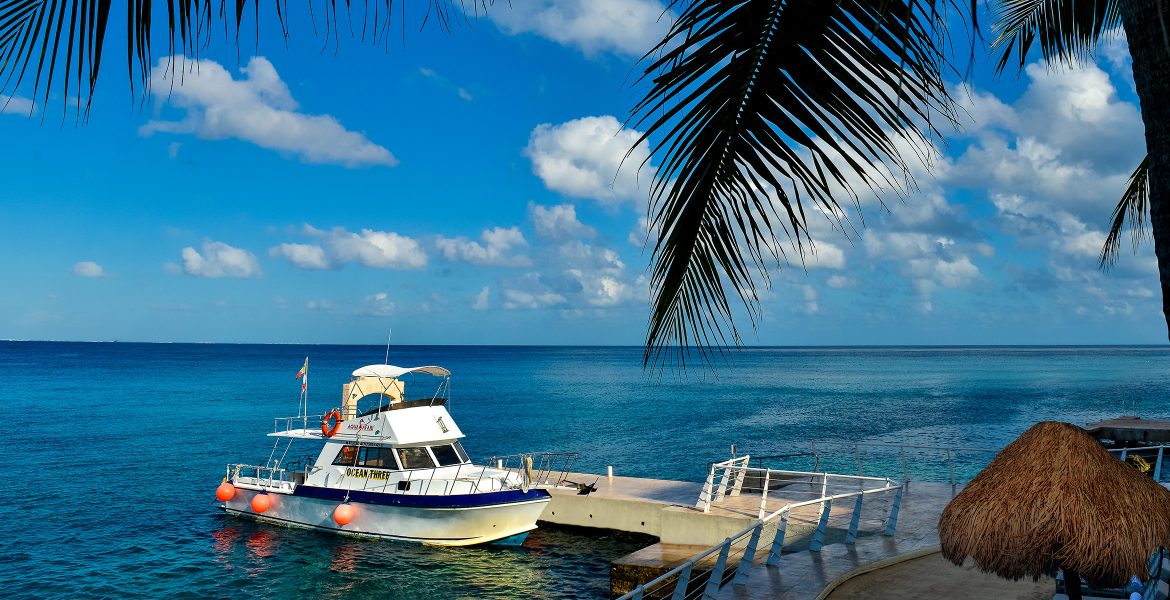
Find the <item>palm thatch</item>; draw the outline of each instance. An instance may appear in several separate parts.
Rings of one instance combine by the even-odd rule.
[[[959,565],[970,556],[981,570],[1012,580],[1055,575],[1058,569],[1079,573],[1095,584],[1118,585],[1133,575],[1145,573],[1148,555],[1160,545],[1170,545],[1170,492],[1109,453],[1083,429],[1067,423],[1039,422],[1006,448],[945,508],[937,525],[944,557]]]

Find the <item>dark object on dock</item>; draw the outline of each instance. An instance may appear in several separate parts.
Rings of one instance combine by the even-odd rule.
[[[1137,444],[1151,444],[1170,443],[1170,420],[1160,419],[1145,419],[1135,416],[1124,416],[1114,419],[1110,419],[1091,424],[1086,427],[1087,431],[1095,438],[1099,440],[1111,440],[1122,446]]]
[[[1079,598],[1079,573],[1094,586],[1124,584],[1132,574],[1146,572],[1146,560],[1157,547],[1170,545],[1170,492],[1108,452],[1085,429],[1067,423],[1040,422],[1006,447],[946,506],[937,524],[943,555],[958,566],[971,556],[980,570],[1013,580],[1065,572],[1070,598]]]
[[[580,483],[566,480],[565,483],[575,486],[577,489],[577,495],[581,495],[584,496],[597,491],[596,481],[590,484]]]

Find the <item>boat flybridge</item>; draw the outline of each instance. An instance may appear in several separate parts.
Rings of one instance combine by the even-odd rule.
[[[342,405],[322,415],[309,416],[302,386],[302,404],[296,417],[276,418],[273,449],[264,465],[228,464],[226,475],[216,494],[220,508],[228,513],[274,523],[336,532],[342,534],[455,546],[488,543],[520,543],[536,524],[551,496],[545,488],[562,485],[577,455],[565,453],[539,453],[490,458],[485,465],[474,465],[460,442],[465,435],[449,413],[450,371],[440,366],[403,367],[383,364],[358,368],[343,388]],[[290,446],[298,440],[325,442],[317,456],[285,462]],[[407,383],[414,387],[420,377],[439,381],[436,392],[413,399],[407,398]]]

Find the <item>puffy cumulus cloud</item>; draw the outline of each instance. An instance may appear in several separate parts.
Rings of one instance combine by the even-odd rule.
[[[1042,266],[1026,268],[1010,264],[1006,270],[1011,279],[1008,291],[1042,294],[1046,304],[1081,314],[1129,315],[1135,303],[1144,303],[1140,312],[1157,314],[1157,305],[1142,297],[1125,295],[1142,287],[1133,281],[1156,281],[1156,264],[1149,246],[1139,257],[1123,252],[1117,267],[1103,274],[1097,266],[1111,211],[1125,187],[1128,176],[1144,153],[1144,128],[1137,105],[1120,99],[1113,79],[1099,66],[1091,64],[1072,69],[1032,64],[1024,70],[1029,85],[1019,99],[1007,104],[984,93],[968,90],[963,97],[973,118],[973,128],[962,134],[972,142],[955,160],[948,179],[952,184],[986,192],[995,213],[990,224],[1023,251],[1034,253]],[[1111,49],[1105,55],[1115,73],[1123,57]]]
[[[75,275],[86,278],[99,278],[105,276],[104,268],[98,263],[91,261],[82,261],[74,264],[72,270]]]
[[[461,261],[478,265],[516,267],[530,266],[533,262],[527,255],[513,253],[529,245],[518,227],[504,228],[496,227],[482,232],[479,243],[462,236],[453,238],[438,237],[435,241],[436,247],[448,261]]]
[[[269,254],[273,257],[283,257],[298,268],[310,270],[330,269],[332,264],[324,249],[319,246],[310,244],[284,243],[270,249]]]
[[[229,71],[215,61],[187,59],[180,56],[162,57],[151,72],[156,84],[152,89],[162,102],[171,104],[186,111],[186,117],[179,121],[151,120],[139,129],[141,135],[151,135],[155,133],[193,134],[205,139],[216,140],[235,138],[298,157],[306,163],[339,164],[351,167],[368,166],[394,166],[398,162],[389,150],[370,141],[364,134],[348,130],[331,115],[310,115],[299,111],[297,103],[271,63],[263,57],[253,57],[242,70],[243,79],[235,79]]]
[[[488,309],[490,296],[490,288],[485,285],[475,297],[471,305],[472,309],[478,311],[483,311]]]
[[[891,232],[868,232],[863,244],[868,256],[874,263],[888,262],[897,266],[899,272],[909,280],[913,288],[921,298],[920,310],[929,312],[934,308],[930,300],[934,291],[940,287],[949,288],[966,287],[982,279],[982,273],[969,255],[975,251],[958,244],[952,239],[921,233]]]
[[[30,115],[34,113],[36,107],[33,101],[23,97],[0,94],[0,114],[7,114]]]
[[[384,292],[380,292],[366,296],[363,300],[358,311],[358,314],[378,317],[394,315],[396,307],[395,303],[389,299],[388,294]]]
[[[231,246],[223,242],[207,240],[203,243],[201,252],[192,247],[184,247],[181,252],[182,263],[181,268],[187,275],[204,278],[252,278],[261,276],[261,270],[256,256],[245,250]]]
[[[563,45],[577,48],[589,55],[603,51],[608,51],[634,57],[643,55],[664,37],[670,25],[671,16],[667,14],[665,5],[657,0],[512,0],[507,3],[499,3],[488,9],[487,15],[504,31],[509,34],[534,33]]]
[[[641,133],[623,127],[614,116],[604,115],[584,117],[556,125],[547,123],[539,125],[532,131],[526,151],[533,164],[533,170],[548,189],[570,197],[591,198],[606,205],[615,206],[625,202],[646,200],[655,169],[644,165],[649,157],[649,149],[644,143],[633,147]]]
[[[585,225],[578,220],[575,207],[571,204],[563,204],[551,206],[545,206],[529,203],[529,213],[537,236],[548,239],[557,240],[566,238],[593,237],[597,234],[594,228]]]
[[[393,232],[364,229],[354,233],[339,226],[327,231],[305,224],[302,233],[320,240],[319,244],[284,243],[269,250],[271,256],[283,257],[299,268],[306,269],[322,269],[333,268],[348,263],[356,263],[373,268],[407,270],[424,268],[427,263],[427,256],[420,243],[415,239]]]
[[[503,283],[504,308],[517,309],[555,308],[570,311],[585,309],[600,310],[617,307],[648,298],[648,285],[644,277],[632,278],[627,272],[626,265],[615,250],[574,240],[545,249],[541,256],[541,264],[549,267],[538,272],[530,272]]]

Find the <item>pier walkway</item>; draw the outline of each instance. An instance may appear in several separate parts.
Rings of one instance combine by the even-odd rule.
[[[749,600],[761,599],[812,600],[823,598],[835,587],[854,574],[883,566],[906,557],[933,552],[939,544],[936,525],[942,510],[959,489],[948,484],[915,482],[904,492],[896,530],[892,536],[879,535],[859,538],[854,544],[837,543],[827,544],[819,551],[784,552],[777,566],[756,563],[742,582],[724,585],[714,597],[723,600]]]

